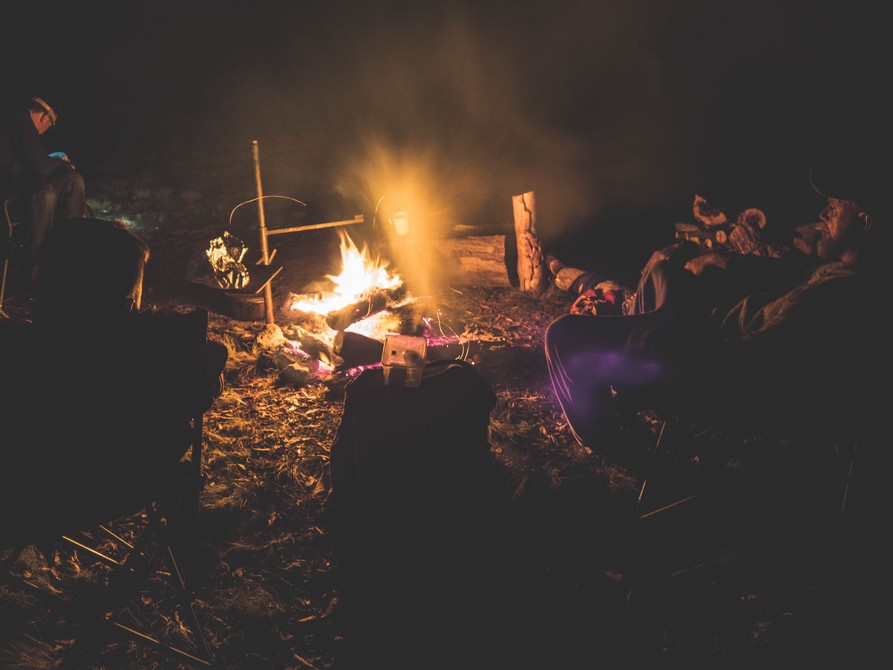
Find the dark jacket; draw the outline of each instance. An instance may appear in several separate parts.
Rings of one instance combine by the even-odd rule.
[[[684,414],[694,408],[726,425],[744,419],[751,426],[763,421],[762,431],[799,423],[805,427],[814,423],[811,417],[849,416],[857,412],[867,398],[880,392],[879,355],[884,350],[881,320],[879,281],[856,268],[836,261],[815,265],[798,285],[779,294],[750,294],[729,310],[717,310],[713,329],[699,337],[679,336],[658,328],[649,342],[669,363],[684,371],[681,384],[686,389],[670,398],[671,410]]]
[[[63,159],[49,156],[26,108],[22,108],[2,121],[0,125],[0,196],[5,198],[13,195],[30,192],[36,189],[37,185],[56,172],[70,167]]]

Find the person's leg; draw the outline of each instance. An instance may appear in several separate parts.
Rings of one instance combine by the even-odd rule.
[[[695,253],[694,244],[687,242],[682,242],[654,251],[643,268],[636,290],[635,297],[630,314],[641,314],[655,311],[659,308],[683,303],[695,296],[690,294],[697,289],[694,275],[684,269],[684,265]]]
[[[608,279],[603,273],[594,271],[581,271],[577,275],[572,278],[569,277],[568,285],[566,290],[574,296],[578,296],[588,290],[592,289],[600,283]],[[561,272],[565,272],[572,269],[566,268]],[[558,277],[556,277],[556,285],[558,285]]]
[[[82,218],[87,216],[86,192],[84,179],[80,173],[74,170],[64,170],[56,173],[50,177],[48,181],[56,191],[58,195],[58,201],[54,220],[59,221],[71,218]]]
[[[42,244],[53,224],[54,214],[58,198],[55,189],[44,187],[37,191],[30,197],[26,211],[22,240],[21,258],[23,263],[26,267],[35,265]]]
[[[628,316],[595,316],[565,315],[552,322],[545,332],[545,349],[547,365],[554,390],[571,431],[580,444],[596,451],[607,451],[611,446],[605,443],[614,427],[613,388],[629,389],[662,383],[670,377],[669,369],[655,352],[646,350],[628,351],[627,341],[631,332],[637,328],[655,328],[664,318],[662,311],[649,314]]]
[[[73,170],[64,170],[54,174],[42,183],[38,189],[30,196],[26,210],[26,230],[22,253],[26,261],[33,264],[46,236],[55,222],[70,218],[81,218],[86,216],[87,210],[84,181],[81,174]]]

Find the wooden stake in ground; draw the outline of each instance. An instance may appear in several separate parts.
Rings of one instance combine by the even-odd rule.
[[[263,193],[260,169],[259,154],[259,149],[257,140],[252,140],[251,144],[252,148],[252,156],[254,167],[257,196],[259,223],[259,227],[261,250],[261,263],[267,267],[270,263],[270,259],[268,250],[267,231],[265,220],[263,201]],[[264,287],[265,318],[267,324],[273,324],[275,320],[272,301],[272,293],[269,281]]]
[[[547,289],[550,280],[544,253],[536,231],[535,199],[533,190],[512,197],[515,230],[518,253],[517,264],[519,280],[519,287],[522,292],[540,295]]]

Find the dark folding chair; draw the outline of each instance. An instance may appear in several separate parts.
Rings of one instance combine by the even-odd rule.
[[[113,637],[128,639],[151,646],[175,660],[198,667],[212,667],[213,659],[195,609],[191,589],[181,565],[180,553],[183,549],[182,527],[190,524],[196,513],[195,504],[203,482],[200,469],[202,422],[201,417],[194,420],[192,428],[192,456],[186,461],[175,482],[168,482],[167,490],[145,503],[142,511],[142,527],[134,537],[128,539],[112,529],[113,520],[95,523],[92,527],[63,533],[51,539],[38,534],[34,539],[35,545],[18,544],[5,556],[1,578],[3,582],[32,594],[58,608],[68,623],[74,626],[75,644],[69,649],[63,667],[80,667],[98,653],[106,642]],[[52,550],[78,552],[79,558],[99,561],[110,569],[92,594],[79,594],[75,600],[55,588],[49,589],[33,577],[34,573],[28,569],[26,550],[31,546],[37,547],[45,554]],[[191,650],[186,644],[164,641],[158,633],[143,630],[140,623],[127,620],[125,613],[161,574],[169,574],[179,601],[180,617],[193,637]]]
[[[721,424],[687,423],[689,431],[670,428],[671,419],[666,416],[661,420],[653,448],[653,453],[682,450],[694,461],[709,460],[709,450],[718,448],[709,442],[756,439],[765,443],[763,450],[769,461],[761,464],[765,466],[777,465],[781,476],[796,474],[789,468],[798,468],[802,477],[815,476],[820,470],[824,478],[820,492],[826,499],[826,525],[829,535],[835,535],[847,526],[852,505],[851,495],[858,479],[856,473],[863,450],[872,448],[871,439],[866,423],[873,412],[873,403],[857,391],[852,395],[859,398],[838,414],[831,416],[813,415],[808,431],[804,431],[800,416],[780,432],[763,435],[742,433],[743,424]],[[641,520],[659,519],[661,515],[698,503],[713,505],[721,497],[726,498],[746,491],[716,490],[717,481],[709,481],[710,475],[694,478],[691,482],[661,487],[674,477],[673,465],[668,466],[668,472],[661,472],[659,458],[651,469],[652,477],[642,476],[638,500]],[[802,467],[807,459],[815,460],[815,469],[809,473]],[[729,484],[737,475],[732,469],[726,472],[730,478],[718,483]],[[722,476],[721,467],[717,463],[712,473]],[[668,456],[663,462],[669,465],[672,461]],[[677,472],[686,469],[677,463]],[[758,495],[766,491],[749,491]]]
[[[874,496],[871,471],[878,448],[878,402],[856,393],[849,410],[833,415],[816,415],[807,434],[798,420],[786,432],[761,436],[739,432],[743,425],[697,423],[658,411],[653,452],[683,452],[700,465],[683,465],[680,458],[656,457],[639,474],[638,520],[631,532],[626,575],[631,609],[653,621],[659,635],[664,636],[674,608],[681,607],[687,591],[702,575],[704,584],[711,584],[720,573],[747,574],[782,585],[795,578],[833,604],[847,585],[855,538],[871,530]],[[747,464],[717,465],[710,474],[697,474],[697,468],[710,459],[709,451],[737,442],[747,451],[751,439],[765,457],[750,472]],[[632,414],[626,406],[627,422]]]
[[[23,224],[25,215],[25,206],[24,199],[19,196],[13,196],[3,199],[3,222],[0,226],[0,263],[2,263],[2,274],[0,274],[0,318],[9,318],[10,316],[6,310],[4,305],[8,283],[10,267],[14,260],[16,252],[21,244],[15,237],[16,230]],[[88,203],[86,210],[86,216],[93,217],[94,213]]]
[[[45,501],[43,507],[20,505],[14,516],[10,507],[15,501],[5,500],[4,520],[0,525],[0,556],[4,556],[0,582],[36,598],[36,602],[49,604],[65,624],[65,640],[74,640],[64,654],[62,668],[89,668],[109,642],[120,638],[145,645],[178,662],[195,667],[213,667],[214,660],[197,613],[187,568],[194,566],[192,534],[199,509],[199,495],[203,487],[202,460],[203,415],[193,416],[176,438],[183,459],[159,470],[165,474],[143,487],[132,497],[120,493],[128,487],[115,484],[106,509],[103,494],[83,487],[81,496],[70,492],[79,490],[76,482],[61,499],[56,483],[28,497]],[[65,565],[90,565],[89,579],[59,580],[43,577],[47,573],[33,567],[41,553],[46,560],[61,556]],[[3,347],[16,346],[33,326],[11,319],[0,322]],[[147,612],[140,603],[148,598],[156,609]],[[207,328],[207,315],[194,322]],[[121,449],[128,449],[127,438],[122,436]],[[15,435],[6,418],[6,433]],[[14,448],[16,440],[9,440],[7,448]],[[69,449],[78,445],[74,435]],[[127,472],[116,475],[126,481]]]
[[[4,198],[3,207],[4,221],[0,229],[0,262],[2,262],[2,277],[0,277],[0,318],[8,318],[8,314],[5,310],[4,305],[10,261],[15,251],[15,240],[14,236],[15,230],[22,222],[21,202],[17,197]]]

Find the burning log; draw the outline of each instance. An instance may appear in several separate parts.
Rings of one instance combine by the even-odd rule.
[[[321,361],[327,365],[334,367],[339,362],[336,353],[332,347],[322,339],[314,335],[298,325],[291,324],[282,327],[281,330],[285,338],[291,341],[297,343],[301,350],[307,357]]]
[[[311,377],[311,372],[309,367],[296,363],[292,363],[281,369],[278,378],[279,383],[297,388],[301,387],[307,384]]]
[[[550,279],[544,253],[536,232],[535,200],[533,190],[512,196],[514,223],[518,251],[517,258],[517,264],[519,287],[521,291],[539,296],[549,287]]]
[[[326,318],[327,325],[333,330],[342,331],[352,324],[379,312],[385,309],[394,301],[399,299],[405,291],[402,285],[394,289],[375,289],[366,297],[328,314]]]
[[[361,334],[339,330],[335,337],[334,344],[334,351],[344,362],[338,367],[347,369],[379,363],[382,358],[383,342],[365,336]]]
[[[333,366],[338,364],[337,358],[331,347],[326,343],[320,339],[309,334],[305,334],[298,340],[302,351],[306,352],[311,357],[317,359],[328,365]]]
[[[335,337],[333,351],[343,360],[335,369],[342,370],[381,363],[385,344],[381,341],[360,334],[347,331],[341,331]],[[425,361],[466,359],[471,353],[473,348],[475,353],[480,349],[479,343],[462,342],[458,337],[450,338],[438,337],[432,338],[424,337],[426,344]]]

